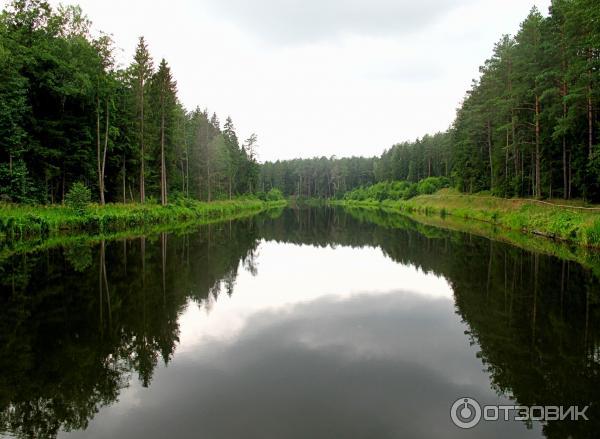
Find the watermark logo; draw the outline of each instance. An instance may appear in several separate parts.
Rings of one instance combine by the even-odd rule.
[[[477,401],[471,398],[459,398],[453,405],[451,409],[451,418],[454,424],[460,428],[465,429],[473,428],[475,426],[480,422],[482,413],[481,407]]]
[[[567,407],[559,406],[537,406],[501,405],[487,405],[482,407],[475,399],[468,397],[462,397],[455,401],[450,410],[450,415],[453,422],[457,427],[464,429],[469,429],[474,427],[479,424],[481,420],[488,421],[510,420],[521,421],[538,421],[543,422],[561,420],[570,420],[575,421],[582,420],[589,421],[586,412],[590,406],[581,407],[574,406]]]

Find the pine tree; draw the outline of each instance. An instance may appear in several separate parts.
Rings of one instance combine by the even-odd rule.
[[[160,179],[160,197],[162,205],[166,205],[168,201],[167,164],[167,155],[173,151],[173,140],[175,128],[175,119],[177,107],[176,85],[166,60],[162,59],[156,73],[152,78],[152,96],[153,112],[158,128],[159,159]]]
[[[153,72],[153,62],[146,43],[143,36],[139,38],[134,57],[134,62],[131,67],[132,86],[134,90],[136,98],[136,104],[139,122],[138,129],[140,171],[139,180],[140,200],[143,204],[146,198],[145,187],[145,156],[146,152],[145,137],[145,111],[146,107],[145,98],[147,91],[147,83],[152,76]]]

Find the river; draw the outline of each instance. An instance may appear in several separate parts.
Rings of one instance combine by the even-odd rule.
[[[266,212],[251,218],[199,227],[193,230],[108,241],[83,241],[36,251],[5,252],[0,262],[0,428],[6,437],[115,438],[533,438],[598,437],[600,395],[600,287],[593,264],[586,266],[469,234],[430,227],[402,217],[389,221],[386,215],[322,207]],[[461,397],[472,398],[482,406],[588,406],[587,421],[481,421],[473,429],[456,428],[451,418],[451,406]]]

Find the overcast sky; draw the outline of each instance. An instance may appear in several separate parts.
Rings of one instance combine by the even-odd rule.
[[[178,83],[179,95],[188,110],[198,106],[217,112],[222,121],[230,114],[242,139],[256,131],[259,138],[259,159],[264,160],[319,156],[377,155],[395,143],[446,129],[453,120],[456,109],[483,61],[490,55],[494,44],[505,33],[514,34],[534,3],[546,15],[550,0],[181,0],[158,1],[137,0],[66,0],[61,3],[79,3],[92,20],[95,28],[112,34],[121,52],[118,59],[128,64],[139,36],[144,34],[157,63],[163,56],[171,64]]]

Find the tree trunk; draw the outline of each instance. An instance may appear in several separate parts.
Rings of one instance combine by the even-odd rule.
[[[509,147],[510,145],[509,140],[510,140],[508,127],[506,130],[506,135],[505,156],[505,189],[507,186],[507,184],[509,180]],[[502,191],[505,192],[507,191]]]
[[[189,152],[187,144],[186,145],[186,197],[190,198],[189,197]]]
[[[126,197],[126,170],[125,153],[123,156],[122,170],[122,174],[123,194],[123,203],[125,203],[127,202]]]
[[[101,164],[101,150],[100,127],[100,108],[99,97],[97,97],[96,102],[96,132],[97,154],[97,168],[98,184],[100,199],[100,204],[103,205],[105,204]]]
[[[164,207],[167,203],[166,177],[164,144],[165,142],[165,126],[164,103],[164,95],[161,99],[161,161],[161,203]]]
[[[588,154],[590,160],[593,154],[593,114],[592,95],[591,74],[591,70],[589,72],[590,79],[588,83],[588,100],[587,104],[588,124]]]
[[[568,150],[568,198],[571,199],[572,197],[572,152]]]
[[[145,203],[145,171],[144,167],[145,163],[145,157],[144,134],[144,80],[142,75],[140,75],[140,156],[140,199],[141,203]]]
[[[100,126],[100,109],[99,98],[98,96],[97,101],[96,135],[97,139],[97,162],[98,184],[100,195],[100,203],[103,207],[105,204],[105,168],[108,144],[109,126],[109,103],[107,98],[106,105],[105,136],[102,154],[101,151]]]
[[[487,124],[487,128],[488,134],[487,138],[488,148],[488,152],[490,168],[490,190],[492,190],[493,192],[494,187],[493,164],[492,141],[492,137],[491,122],[488,117]]]
[[[562,153],[563,155],[562,159],[563,163],[563,197],[564,199],[568,199],[568,186],[567,163],[567,159],[566,142],[566,138],[563,134],[562,143]]]
[[[567,60],[565,54],[565,38],[564,29],[562,26],[560,30],[561,38],[562,77],[563,77],[562,89],[563,107],[562,109],[563,121],[566,120],[567,114],[567,107],[566,98],[568,91],[568,87],[566,79],[567,71]],[[562,140],[562,145],[563,177],[563,199],[570,199],[569,181],[567,158],[567,152],[566,135],[563,131]]]
[[[540,101],[538,96],[536,94],[535,99],[535,192],[534,196],[541,197],[541,163],[540,140]]]
[[[562,156],[563,166],[563,198],[568,199],[569,197],[568,183],[567,158],[567,153],[566,136],[563,132],[562,139],[562,150],[563,158]],[[563,81],[562,93],[563,99],[563,119],[565,119],[567,115],[567,105],[565,100],[567,93],[567,85],[566,81]]]
[[[101,195],[102,205],[106,204],[105,203],[105,172],[107,156],[108,145],[109,137],[109,125],[110,121],[109,116],[110,115],[109,110],[109,102],[107,98],[106,103],[106,111],[105,130],[104,147],[102,159],[101,175],[102,185],[102,197]]]
[[[207,157],[207,201],[210,202],[211,200],[211,174],[210,163],[210,159],[211,158]]]

